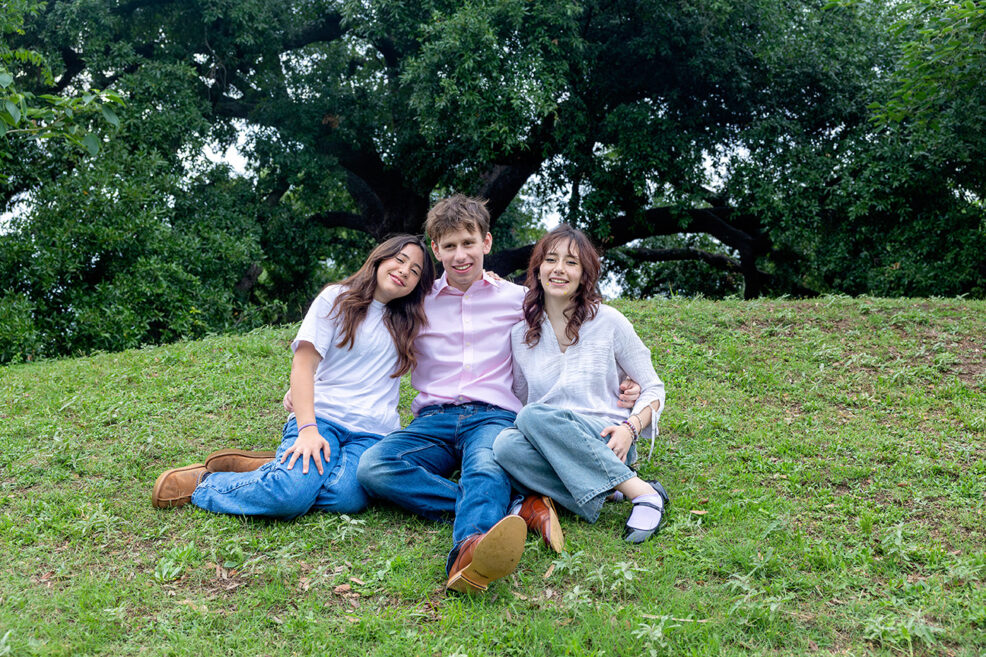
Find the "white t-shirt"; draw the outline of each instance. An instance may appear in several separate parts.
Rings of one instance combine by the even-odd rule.
[[[352,349],[336,347],[342,333],[338,318],[328,319],[334,301],[344,289],[341,285],[331,285],[321,292],[312,303],[291,346],[293,351],[297,350],[301,341],[311,342],[322,358],[316,369],[314,381],[314,410],[316,416],[335,422],[353,431],[373,433],[382,435],[401,428],[397,411],[400,379],[391,377],[396,368],[398,355],[389,331],[383,321],[385,305],[375,300],[371,302],[364,320],[357,329]]]

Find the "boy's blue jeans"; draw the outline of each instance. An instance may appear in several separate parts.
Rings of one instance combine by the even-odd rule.
[[[459,405],[437,405],[425,407],[405,429],[393,432],[364,453],[357,471],[358,481],[371,495],[386,499],[407,510],[433,520],[448,521],[454,513],[453,532],[454,545],[449,563],[453,560],[461,543],[472,534],[484,533],[505,516],[511,495],[511,486],[507,475],[494,459],[492,445],[499,432],[512,424],[516,416],[513,412],[486,403],[470,403]],[[458,484],[449,478],[458,468],[460,472]]]
[[[340,513],[355,513],[365,509],[369,497],[356,480],[356,467],[363,453],[383,437],[376,434],[352,432],[339,424],[317,417],[318,432],[330,445],[330,456],[328,465],[323,461],[323,474],[319,474],[314,462],[310,460],[308,474],[302,474],[303,462],[300,456],[291,470],[286,469],[291,457],[282,464],[280,460],[286,450],[294,443],[298,436],[297,422],[293,417],[284,425],[282,441],[274,459],[255,471],[238,473],[220,472],[211,474],[196,487],[191,500],[192,504],[209,511],[234,515],[261,516],[286,520],[301,516],[312,509]]]

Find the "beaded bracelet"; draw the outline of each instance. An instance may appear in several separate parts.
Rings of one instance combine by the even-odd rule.
[[[300,431],[304,429],[309,427],[316,426],[317,428],[317,423],[313,422],[312,423],[308,423],[298,428],[298,432],[300,433]]]
[[[637,430],[628,419],[622,421],[623,425],[627,426],[631,433],[632,438],[633,442],[636,442],[639,434]]]

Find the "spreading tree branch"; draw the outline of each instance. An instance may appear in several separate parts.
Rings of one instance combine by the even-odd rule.
[[[702,261],[719,270],[738,273],[742,270],[740,263],[734,259],[722,254],[713,253],[692,247],[661,249],[623,247],[619,249],[621,253],[638,262],[656,262],[698,260]]]

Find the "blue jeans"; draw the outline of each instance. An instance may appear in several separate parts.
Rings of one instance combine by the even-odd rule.
[[[452,561],[460,544],[471,535],[486,532],[506,515],[511,489],[509,478],[493,457],[492,444],[501,430],[512,425],[515,413],[483,402],[459,405],[435,405],[422,408],[416,418],[404,429],[389,434],[364,454],[357,471],[359,483],[372,495],[388,500],[407,510],[433,520],[448,520],[454,513]],[[457,469],[461,469],[458,484],[448,479]]]
[[[493,447],[496,460],[509,474],[517,490],[525,495],[535,493],[549,496],[556,502],[591,523],[597,520],[607,494],[620,484],[637,475],[607,445],[608,439],[599,434],[604,428],[613,424],[608,420],[580,414],[542,404],[532,404],[523,408],[516,418],[515,426],[504,430],[497,438]],[[627,461],[633,463],[635,447],[631,446]]]
[[[212,473],[195,488],[191,501],[194,505],[209,511],[234,515],[261,516],[286,520],[295,518],[313,510],[341,513],[357,513],[367,506],[368,496],[356,480],[356,467],[363,453],[372,445],[380,441],[381,436],[376,434],[352,432],[339,424],[317,417],[318,432],[330,445],[330,456],[328,465],[323,461],[323,474],[319,474],[314,463],[310,461],[308,474],[302,474],[303,462],[300,456],[291,470],[287,469],[288,460],[281,464],[281,457],[299,436],[296,419],[292,418],[284,425],[282,442],[273,460],[254,471],[241,473],[225,472]]]

